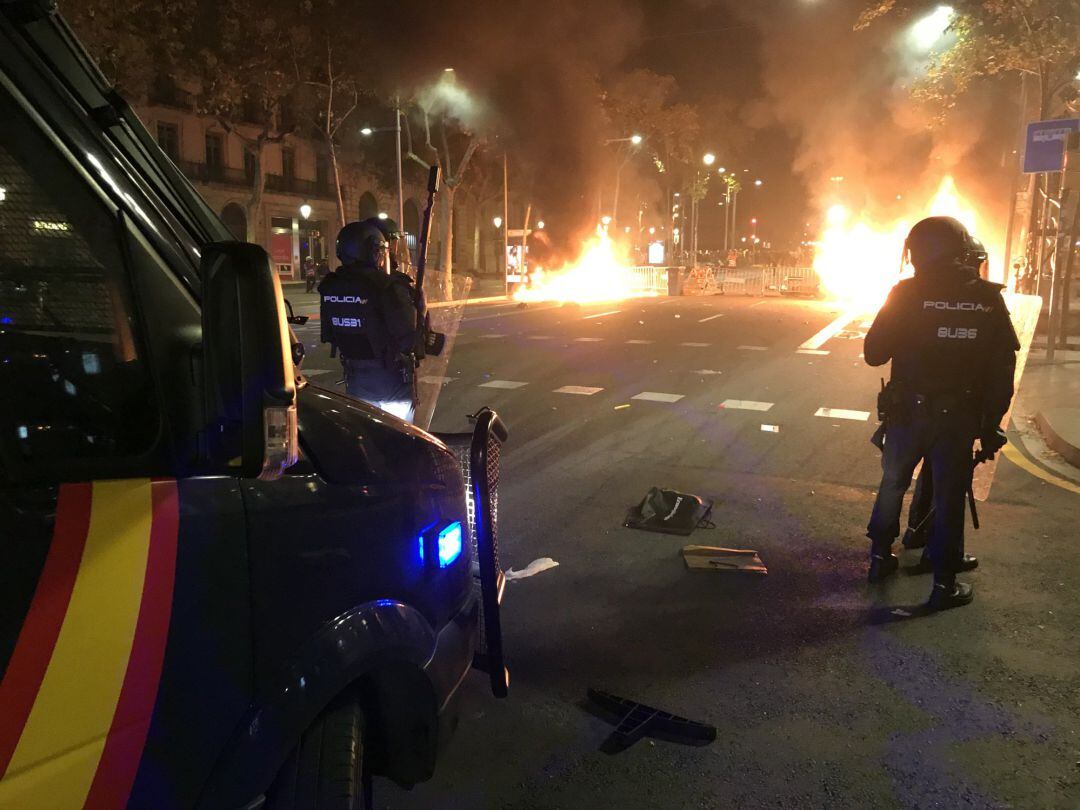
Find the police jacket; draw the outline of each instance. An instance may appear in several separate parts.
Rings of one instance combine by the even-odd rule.
[[[388,274],[379,267],[352,263],[330,273],[319,285],[321,341],[335,344],[343,358],[360,360],[379,359],[391,366],[403,356],[413,353],[417,338],[417,316],[409,277],[400,273]]]
[[[1020,347],[1001,293],[1002,286],[983,280],[966,268],[951,266],[921,272],[895,285],[865,337],[864,354],[867,364],[878,367],[892,360],[892,380],[905,392],[931,397],[952,396],[976,409],[983,425],[996,427],[1008,409],[1012,397],[1016,354]]]

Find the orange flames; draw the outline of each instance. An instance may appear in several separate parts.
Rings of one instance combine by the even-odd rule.
[[[814,267],[828,296],[867,310],[877,310],[892,286],[901,276],[911,274],[910,266],[900,266],[904,240],[910,227],[922,217],[934,215],[952,216],[964,224],[972,234],[986,243],[990,256],[991,279],[1002,280],[1001,246],[991,234],[978,231],[988,225],[979,218],[975,208],[960,194],[952,177],[946,176],[941,182],[934,196],[922,207],[913,207],[907,215],[890,223],[874,221],[863,215],[857,215],[842,205],[833,205],[826,213],[824,230],[817,243]]]
[[[587,240],[579,257],[572,263],[554,271],[532,270],[530,287],[518,290],[514,295],[515,299],[523,301],[569,301],[587,303],[656,295],[654,291],[645,287],[641,277],[632,270],[632,263],[623,255],[601,225],[594,236]]]

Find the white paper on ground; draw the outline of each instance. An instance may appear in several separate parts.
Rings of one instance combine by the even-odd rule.
[[[558,566],[560,564],[549,557],[537,558],[524,568],[516,571],[512,567],[504,573],[506,580],[513,580],[526,578]]]

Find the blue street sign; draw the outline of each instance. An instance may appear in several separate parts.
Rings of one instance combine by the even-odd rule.
[[[1063,169],[1064,147],[1069,133],[1080,131],[1080,119],[1058,119],[1031,123],[1028,124],[1023,169],[1024,173],[1037,173],[1059,171]]]

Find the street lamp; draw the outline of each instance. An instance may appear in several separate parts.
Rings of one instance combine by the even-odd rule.
[[[705,166],[712,166],[716,160],[716,156],[710,152],[704,154],[702,159]]]
[[[948,31],[952,23],[955,13],[952,7],[945,5],[940,5],[928,14],[916,21],[909,31],[909,38],[917,50],[924,53],[929,52]]]
[[[384,220],[388,219],[388,214],[385,212],[379,212],[376,217],[380,220]]]
[[[634,145],[640,145],[643,140],[642,135],[635,134],[630,137],[630,142]]]
[[[722,166],[717,169],[718,174],[722,175],[726,173],[726,168]]]
[[[539,230],[543,230],[545,228],[546,224],[544,220],[539,220],[537,223],[537,227]]]
[[[371,136],[375,131],[372,127],[365,127],[360,130],[360,134],[366,137]]]
[[[756,187],[760,187],[763,185],[763,181],[761,179],[757,179],[753,182]]]
[[[493,224],[496,229],[500,229],[502,227],[503,221],[502,217],[497,216],[492,219]]]
[[[299,211],[303,219],[307,220],[310,216],[312,212],[312,208],[309,204],[305,202],[299,207]]]
[[[601,222],[605,227],[610,225],[612,221],[612,216],[605,215],[601,218]]]
[[[402,141],[401,112],[399,100],[395,99],[395,125],[391,127],[383,127],[373,128],[367,125],[359,130],[360,134],[365,137],[369,137],[376,133],[387,132],[394,132],[396,136],[396,157],[398,204],[398,228],[404,228],[404,202],[402,156]]]
[[[612,207],[612,216],[617,219],[621,182],[621,175],[626,165],[629,161],[632,155],[633,149],[628,149],[619,164],[616,173]],[[628,143],[634,148],[638,147],[643,141],[643,137],[639,134],[635,133],[627,137],[610,139],[605,141],[605,145],[609,145],[613,143]]]

